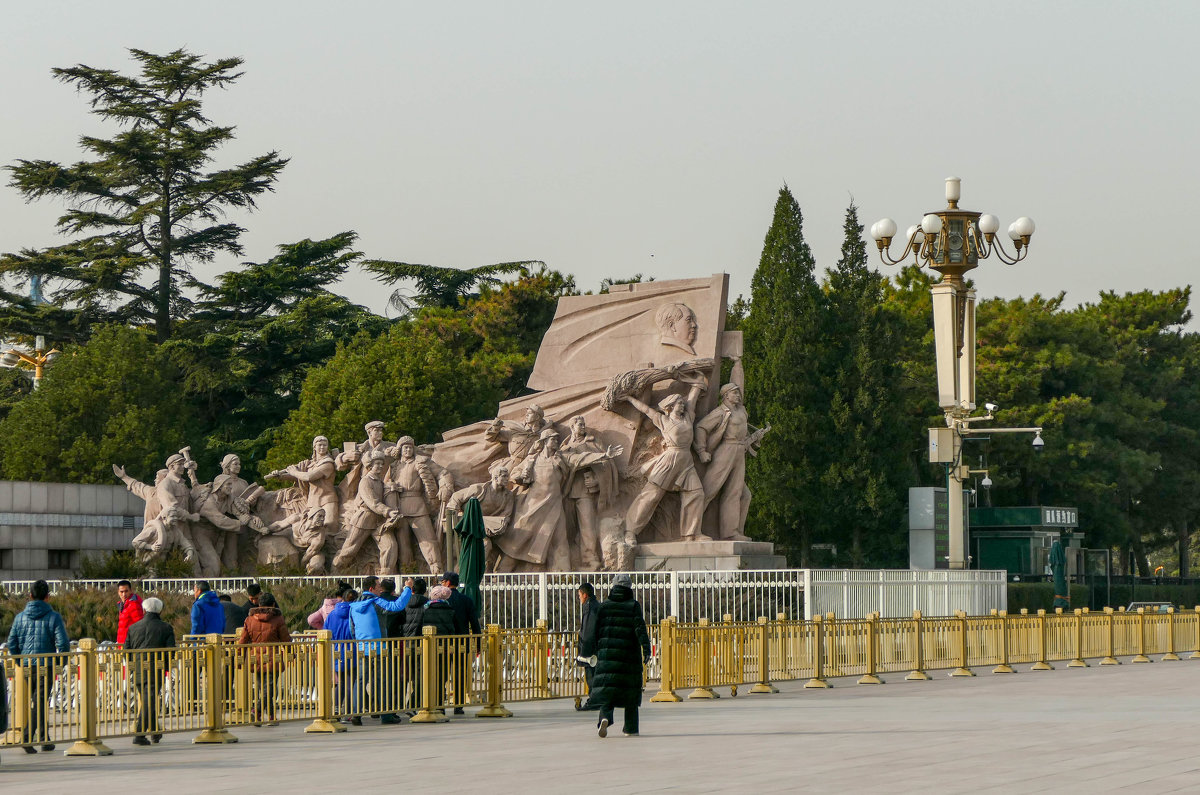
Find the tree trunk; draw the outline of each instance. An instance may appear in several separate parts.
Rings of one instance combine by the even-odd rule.
[[[1133,557],[1137,565],[1140,576],[1147,577],[1151,576],[1151,571],[1145,547],[1140,537],[1134,537],[1131,542]]]
[[[1179,577],[1185,578],[1190,576],[1190,562],[1189,558],[1190,536],[1188,522],[1185,518],[1176,525],[1177,535],[1178,565],[1179,573]]]

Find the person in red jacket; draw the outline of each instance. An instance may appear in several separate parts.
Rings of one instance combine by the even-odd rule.
[[[117,643],[124,645],[130,627],[142,619],[144,614],[141,597],[134,593],[130,580],[122,580],[118,583],[117,590],[120,601],[118,620]]]

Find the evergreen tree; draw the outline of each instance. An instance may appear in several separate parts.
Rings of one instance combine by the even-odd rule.
[[[813,528],[820,519],[821,431],[827,424],[829,400],[814,364],[821,356],[820,319],[824,300],[814,275],[815,266],[811,251],[804,239],[802,213],[786,184],[779,192],[771,225],[766,235],[760,262],[752,280],[750,311],[741,325],[745,338],[746,403],[760,423],[772,425],[758,456],[749,460],[748,475],[753,496],[747,530],[772,541],[799,558],[800,565],[809,565]]]
[[[37,390],[14,406],[0,425],[0,479],[114,484],[111,464],[125,464],[131,474],[150,483],[167,456],[190,442],[189,431],[195,426],[190,406],[178,386],[182,375],[161,346],[155,345],[144,332],[117,326],[98,327],[89,343],[68,348],[46,374]]]
[[[388,321],[330,290],[361,255],[351,249],[357,236],[349,231],[324,240],[306,240],[279,246],[277,255],[264,263],[245,262],[240,269],[221,273],[215,285],[201,288],[193,313],[178,325],[176,337],[166,345],[186,376],[183,385],[195,404],[202,424],[193,438],[194,451],[201,464],[214,468],[222,455],[233,451],[246,461],[263,459],[279,426],[299,403],[299,391],[310,368],[329,361],[339,346],[362,332],[374,337],[387,327]]]
[[[191,303],[186,290],[202,286],[190,272],[192,263],[211,261],[217,254],[240,254],[241,227],[223,219],[230,209],[253,208],[257,197],[271,188],[287,161],[273,151],[226,169],[208,170],[218,147],[234,138],[234,127],[214,125],[204,114],[202,100],[207,91],[228,86],[240,77],[241,58],[226,58],[211,62],[181,49],[162,56],[133,48],[130,53],[142,68],[138,77],[82,65],[52,71],[56,78],[90,96],[93,112],[123,129],[111,138],[81,136],[80,146],[92,158],[68,166],[46,160],[19,160],[11,167],[11,184],[29,201],[50,197],[63,200],[69,207],[56,223],[61,233],[80,236],[64,245],[0,256],[0,274],[20,283],[41,276],[52,305],[44,306],[6,290],[0,296],[9,309],[0,320],[0,332],[43,333],[61,341],[86,339],[96,323],[112,322],[152,326],[159,343],[171,338],[176,320],[188,313]],[[142,282],[145,273],[153,273],[151,286]]]
[[[909,476],[903,452],[917,441],[906,437],[909,430],[900,419],[903,410],[902,393],[898,388],[900,345],[897,320],[883,303],[884,277],[868,267],[867,252],[855,205],[851,204],[845,215],[843,244],[837,266],[827,272],[823,367],[830,399],[828,424],[821,445],[830,458],[821,476],[823,537],[833,540],[841,550],[847,546],[852,567],[905,565],[907,537],[903,513]]]

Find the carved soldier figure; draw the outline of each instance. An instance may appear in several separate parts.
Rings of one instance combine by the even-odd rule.
[[[321,508],[324,519],[324,526],[326,534],[336,533],[339,520],[339,503],[338,494],[334,484],[336,469],[334,458],[330,454],[329,440],[324,436],[316,436],[313,441],[313,457],[290,466],[283,470],[276,470],[268,474],[267,478],[295,480],[305,500],[304,506],[306,514]]]
[[[248,506],[233,493],[234,485],[241,479],[224,473],[215,478],[210,488],[200,495],[197,508],[198,520],[192,531],[199,555],[202,577],[217,576],[223,566],[230,571],[237,569],[237,539],[243,527],[248,525],[257,530],[263,527],[261,520],[251,515]],[[232,547],[232,560],[222,558],[221,551]],[[232,543],[227,543],[227,537],[232,537]]]
[[[766,432],[749,425],[747,412],[742,402],[742,391],[739,384],[729,382],[720,388],[721,404],[696,423],[694,445],[699,460],[709,465],[702,480],[706,505],[718,499],[718,539],[740,541],[749,539],[743,534],[751,493],[745,482],[745,461],[747,452],[754,454],[754,447]]]
[[[384,439],[385,424],[379,420],[374,420],[367,423],[364,427],[368,437],[366,441],[355,445],[353,449],[344,450],[335,457],[337,471],[350,471],[339,485],[342,502],[347,503],[356,497],[358,484],[364,468],[363,461],[368,454],[377,452],[387,455],[388,446]]]
[[[712,540],[701,532],[704,507],[704,493],[691,451],[694,434],[693,426],[696,401],[703,388],[703,378],[696,376],[676,377],[680,382],[690,384],[688,398],[673,393],[659,403],[659,407],[652,407],[629,395],[623,398],[645,415],[662,434],[665,449],[651,462],[645,485],[631,505],[627,514],[626,543],[635,547],[637,535],[646,527],[663,496],[669,492],[679,492],[681,497],[680,526],[682,540]]]
[[[610,446],[605,451],[564,453],[560,451],[559,433],[551,427],[539,434],[540,450],[529,455],[521,469],[513,475],[513,480],[529,487],[517,505],[512,531],[496,537],[496,543],[506,558],[500,563],[500,570],[509,571],[520,565],[530,568],[545,568],[549,570],[569,570],[570,562],[564,503],[565,490],[572,472],[580,468],[617,457],[624,451],[622,446]]]
[[[463,504],[472,497],[479,501],[484,520],[486,537],[485,542],[488,570],[494,571],[500,555],[498,548],[492,539],[506,531],[510,525],[515,504],[515,496],[508,487],[510,473],[503,462],[498,462],[491,467],[490,480],[474,484],[453,493],[448,503],[449,510],[456,516],[461,514]]]
[[[448,501],[453,493],[453,479],[449,472],[436,465],[430,458],[416,455],[415,440],[408,435],[399,439],[392,452],[395,457],[387,472],[385,492],[389,506],[398,509],[400,518],[397,529],[398,539],[387,533],[381,541],[381,564],[384,556],[384,544],[386,544],[391,567],[385,571],[394,571],[398,544],[402,562],[407,567],[413,560],[410,531],[415,535],[422,555],[431,573],[441,573],[442,561],[439,537],[431,518],[431,507]]]
[[[132,540],[131,545],[143,563],[152,565],[166,558],[172,548],[179,547],[182,551],[185,560],[192,563],[198,575],[197,555],[188,524],[190,516],[176,508],[168,515],[163,509],[157,495],[157,487],[168,474],[168,469],[161,469],[157,472],[154,486],[143,483],[127,475],[124,467],[113,464],[113,473],[125,483],[129,491],[145,501],[143,530]]]
[[[601,555],[598,520],[599,512],[610,504],[618,490],[618,472],[614,462],[606,459],[573,470],[566,491],[566,506],[569,514],[573,514],[578,528],[578,543],[582,570],[595,571],[601,568]],[[580,415],[572,418],[570,422],[571,434],[562,445],[563,453],[596,453],[605,451],[587,427],[584,417]]]
[[[386,465],[386,456],[380,452],[370,452],[363,459],[366,469],[359,482],[357,496],[350,509],[347,521],[347,538],[341,550],[335,558],[334,567],[340,569],[351,562],[369,536],[375,535],[380,551],[380,573],[395,573],[394,541],[389,551],[392,555],[390,561],[385,560],[385,545],[378,531],[388,522],[397,518],[399,512],[384,503],[385,485],[383,481]]]
[[[249,483],[240,477],[241,466],[240,457],[232,453],[226,455],[221,462],[222,475],[228,480],[229,510],[224,512],[232,512],[234,499],[240,500],[249,488]],[[238,532],[226,532],[217,550],[226,569],[234,572],[238,566]],[[248,507],[239,511],[243,513],[248,512]],[[214,489],[217,484],[214,479]],[[240,504],[238,508],[243,509]]]
[[[551,423],[545,419],[543,410],[539,405],[533,404],[527,408],[521,425],[496,418],[485,432],[485,439],[490,442],[506,442],[508,447],[508,456],[504,463],[512,474],[523,464],[541,434],[546,428],[552,427]]]
[[[201,551],[189,526],[182,516],[191,521],[198,521],[200,516],[192,511],[191,500],[191,490],[183,479],[185,474],[191,470],[194,476],[194,464],[189,468],[189,461],[181,454],[175,453],[166,460],[167,474],[156,483],[155,495],[161,508],[160,517],[164,523],[167,535],[177,535],[191,539],[196,550],[196,562],[203,568],[204,562],[200,555]]]
[[[301,552],[301,564],[309,575],[315,576],[325,574],[325,547],[326,539],[324,510],[320,508],[305,510],[302,504],[298,510],[260,530],[263,535],[282,536],[290,539],[291,544]]]

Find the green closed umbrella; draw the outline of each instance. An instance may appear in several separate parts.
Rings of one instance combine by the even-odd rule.
[[[1066,576],[1066,555],[1061,541],[1057,539],[1052,544],[1050,555],[1050,564],[1053,577],[1054,597],[1052,608],[1070,609],[1069,589]]]
[[[473,497],[466,500],[461,518],[453,529],[460,539],[461,546],[458,562],[458,572],[463,593],[473,600],[478,610],[482,611],[481,595],[479,587],[484,575],[485,567],[485,554],[484,547],[485,529],[482,511],[478,499]]]

